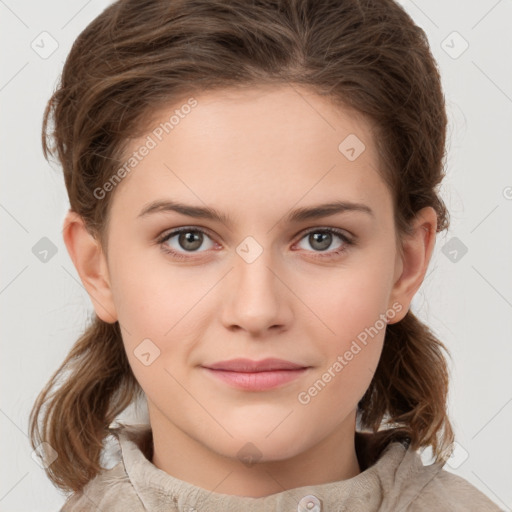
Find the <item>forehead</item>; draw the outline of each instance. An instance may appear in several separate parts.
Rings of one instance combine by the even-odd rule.
[[[168,196],[196,204],[223,204],[227,208],[236,207],[235,215],[241,215],[249,209],[279,211],[288,206],[314,203],[327,199],[345,199],[372,204],[374,210],[390,207],[387,190],[378,173],[379,161],[370,124],[364,117],[351,110],[336,106],[327,98],[295,85],[284,85],[212,91],[194,95],[161,110],[154,115],[145,135],[131,142],[124,163],[136,152],[140,154],[117,188],[115,203],[125,207],[142,207],[144,203]]]

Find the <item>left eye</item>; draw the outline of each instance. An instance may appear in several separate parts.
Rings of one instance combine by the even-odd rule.
[[[334,253],[337,254],[345,250],[347,245],[351,245],[352,241],[348,237],[338,230],[331,228],[326,228],[320,229],[316,228],[306,233],[301,240],[306,239],[311,246],[317,251],[324,252],[332,245],[333,235],[342,241],[341,245],[334,249],[330,254]]]

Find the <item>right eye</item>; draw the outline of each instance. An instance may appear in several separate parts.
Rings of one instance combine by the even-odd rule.
[[[158,240],[163,250],[178,258],[187,258],[186,253],[205,252],[203,251],[197,251],[203,244],[205,235],[210,239],[209,235],[202,229],[195,227],[183,227],[171,231]],[[174,244],[171,248],[167,242],[176,237]]]

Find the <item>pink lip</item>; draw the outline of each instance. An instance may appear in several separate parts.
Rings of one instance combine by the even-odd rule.
[[[248,359],[238,358],[227,361],[222,361],[212,364],[204,365],[204,367],[215,370],[222,370],[240,372],[258,372],[280,370],[294,370],[307,367],[305,366],[281,359],[269,358],[259,361],[255,361]]]
[[[272,358],[259,361],[254,361],[246,359],[237,359],[220,362],[203,367],[208,373],[230,385],[246,390],[259,391],[271,389],[280,386],[297,378],[303,374],[309,368],[287,361]]]

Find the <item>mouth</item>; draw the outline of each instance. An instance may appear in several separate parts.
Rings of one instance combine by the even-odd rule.
[[[254,361],[246,359],[236,359],[228,361],[223,361],[202,367],[208,374],[221,381],[229,385],[243,390],[260,391],[269,390],[279,387],[296,379],[303,375],[311,367],[279,359],[270,358],[260,361]]]

